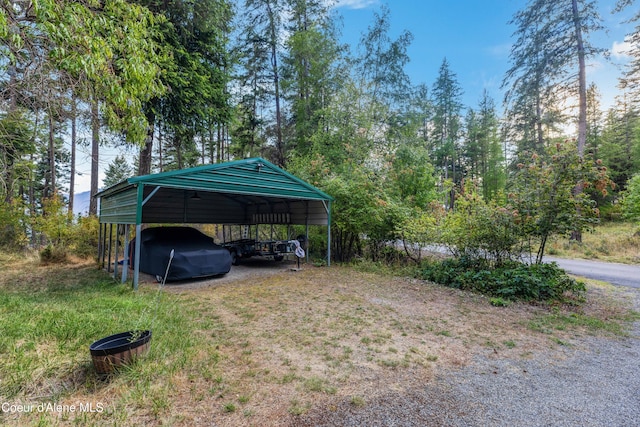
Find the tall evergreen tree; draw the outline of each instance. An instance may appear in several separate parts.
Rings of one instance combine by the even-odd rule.
[[[640,11],[636,11],[627,22],[635,25],[634,29],[627,35],[626,40],[631,47],[629,53],[632,58],[628,64],[621,81],[621,88],[630,94],[631,100],[634,104],[640,103]],[[618,0],[616,7],[617,12],[627,9],[637,3],[632,0]]]
[[[457,80],[456,74],[451,70],[448,62],[445,57],[440,67],[438,76],[432,88],[433,116],[433,128],[430,139],[432,154],[436,169],[444,180],[450,179],[454,184],[459,183],[463,175],[461,170],[460,156],[461,114],[463,106],[461,100],[462,90]],[[448,206],[452,206],[453,199],[448,201]]]
[[[107,188],[119,183],[128,178],[132,176],[134,171],[132,167],[127,161],[124,155],[117,155],[115,159],[110,163],[105,171],[105,177],[103,180],[103,186]]]
[[[242,95],[242,106],[245,123],[243,126],[261,134],[261,139],[270,142],[272,153],[265,153],[267,157],[280,166],[284,165],[286,156],[283,129],[283,111],[281,89],[281,70],[282,40],[286,38],[282,20],[285,10],[283,0],[244,0],[244,19],[242,25],[242,33],[241,49],[243,53],[240,60],[243,70],[241,74],[241,81],[245,82],[247,93]],[[258,123],[264,123],[263,127],[257,128]],[[267,112],[268,117],[263,117],[263,112]]]
[[[411,90],[410,80],[404,68],[409,61],[407,50],[413,39],[413,35],[408,31],[403,31],[396,40],[392,40],[389,33],[391,23],[390,11],[388,7],[383,7],[380,13],[374,13],[374,21],[362,36],[360,42],[361,53],[359,63],[358,71],[360,75],[369,85],[369,94],[374,102],[379,102],[389,106],[395,110],[401,108],[409,97]]]
[[[586,138],[587,103],[586,59],[605,51],[590,44],[588,36],[593,33],[602,29],[601,20],[596,9],[596,2],[583,0],[530,0],[523,10],[519,11],[511,22],[517,26],[515,35],[517,39],[511,52],[512,67],[507,72],[504,85],[510,86],[507,92],[507,100],[521,122],[531,118],[534,126],[535,138],[534,148],[540,153],[544,143],[543,126],[545,117],[549,117],[549,107],[554,105],[557,99],[567,99],[573,96],[578,100],[577,128],[578,154],[583,155]]]
[[[617,102],[607,115],[602,135],[602,141],[599,151],[600,156],[609,170],[609,175],[620,191],[624,190],[627,182],[634,173],[640,172],[640,139],[637,135],[640,127],[640,115],[626,98],[616,98]]]
[[[469,169],[467,176],[478,181],[484,198],[488,200],[493,198],[504,186],[506,177],[504,167],[504,162],[499,131],[499,121],[493,100],[485,89],[477,110],[469,110],[466,121],[466,136],[464,149],[465,161]]]
[[[149,8],[154,14],[165,17],[165,21],[160,28],[161,35],[159,39],[166,51],[171,52],[171,60],[165,62],[161,81],[171,89],[164,96],[154,98],[145,105],[146,116],[150,125],[147,131],[146,144],[141,153],[138,174],[143,175],[151,172],[152,147],[155,136],[155,125],[160,122],[165,128],[166,144],[172,147],[175,152],[175,168],[190,165],[191,161],[186,159],[198,158],[199,153],[195,141],[196,136],[206,132],[205,124],[207,118],[215,117],[217,123],[224,124],[230,120],[229,94],[226,89],[229,79],[230,67],[228,49],[228,33],[233,11],[228,0],[202,0],[195,2],[187,0],[180,0],[169,2],[158,2],[154,0],[136,0],[141,4]]]
[[[339,86],[338,78],[339,72],[338,62],[340,51],[335,30],[328,9],[323,2],[315,0],[288,0],[290,15],[287,30],[290,35],[286,44],[286,53],[283,63],[283,77],[282,81],[283,93],[291,109],[291,131],[287,132],[291,136],[290,147],[304,157],[310,153],[313,136],[316,132],[326,132],[325,110],[332,101]]]

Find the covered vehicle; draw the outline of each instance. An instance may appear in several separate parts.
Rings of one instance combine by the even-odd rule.
[[[140,271],[153,275],[160,281],[165,275],[171,251],[174,250],[174,256],[166,280],[171,281],[202,277],[222,275],[228,273],[231,267],[231,257],[228,250],[215,243],[212,238],[194,228],[188,227],[155,227],[142,230],[140,240]],[[132,267],[135,251],[135,238],[129,246],[129,253]]]

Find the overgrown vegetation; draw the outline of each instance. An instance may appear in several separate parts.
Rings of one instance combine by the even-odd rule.
[[[421,278],[459,289],[468,290],[507,300],[542,301],[563,303],[568,302],[582,302],[586,293],[585,284],[570,277],[554,263],[528,265],[512,261],[503,263],[496,268],[484,260],[462,258],[425,262],[421,269]]]

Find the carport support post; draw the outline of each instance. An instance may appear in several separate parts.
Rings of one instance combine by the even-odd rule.
[[[138,290],[139,272],[140,258],[140,254],[142,219],[142,211],[144,188],[144,184],[139,184],[137,190],[137,197],[136,220],[136,230],[135,249],[134,258],[133,287],[136,292]]]
[[[124,250],[122,274],[121,279],[121,283],[125,283],[127,279],[128,270],[129,264],[129,224],[125,224],[124,229],[125,227],[124,234]]]
[[[328,201],[328,207],[327,211],[328,215],[327,226],[327,266],[331,266],[331,201]]]
[[[141,224],[136,224],[136,232],[135,247],[134,258],[133,287],[136,292],[138,289],[139,272],[140,256],[140,246]]]
[[[119,242],[119,233],[120,225],[116,223],[116,235],[115,242],[114,271],[113,276],[114,280],[117,280],[118,272],[118,262]]]

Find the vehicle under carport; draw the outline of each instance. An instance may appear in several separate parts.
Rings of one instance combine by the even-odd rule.
[[[128,246],[129,226],[135,226],[136,237],[140,235],[143,224],[241,224],[245,225],[266,224],[304,225],[308,236],[309,226],[324,226],[327,231],[327,245],[326,262],[330,266],[331,250],[331,205],[333,198],[310,184],[261,158],[246,159],[130,178],[98,193],[100,230],[98,254],[101,265],[109,270],[114,265],[113,276],[118,277],[119,232],[124,235],[124,247]],[[134,254],[133,286],[137,290],[139,278],[139,239],[136,239]],[[122,268],[121,278],[123,282],[127,280],[127,268]],[[123,265],[128,265],[128,253],[124,251]],[[114,225],[116,230],[116,238],[114,243],[113,235]]]

